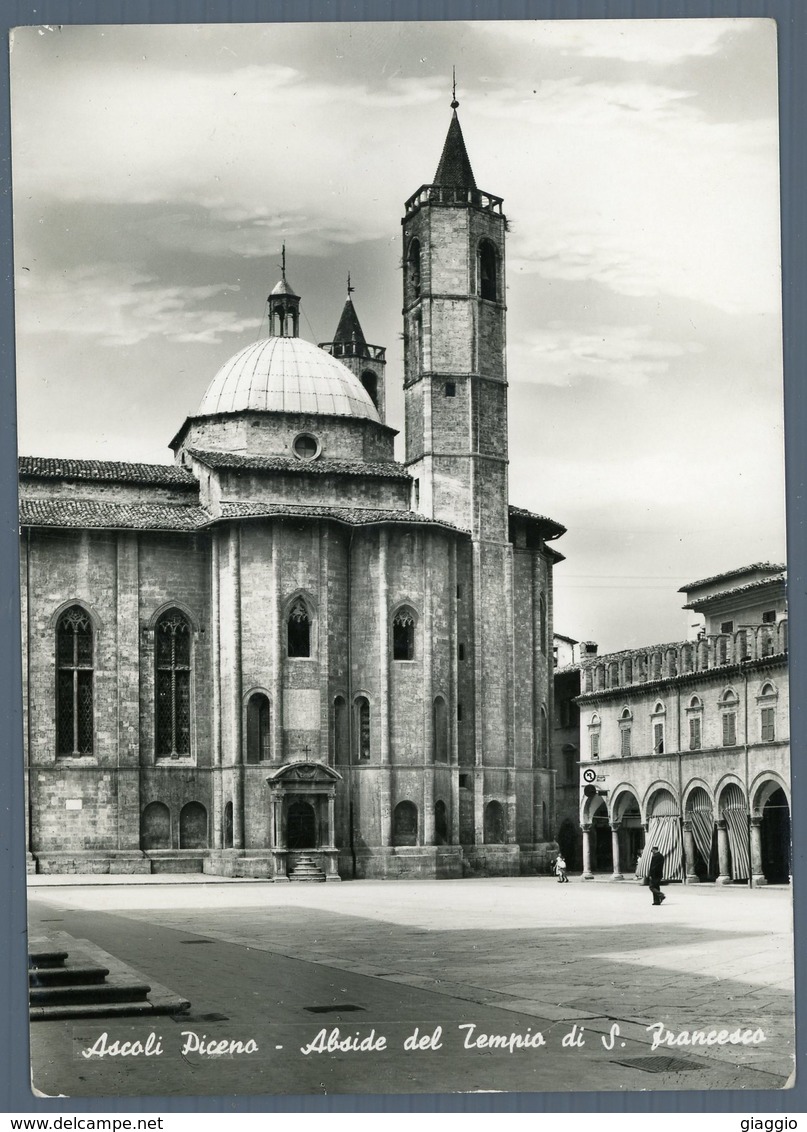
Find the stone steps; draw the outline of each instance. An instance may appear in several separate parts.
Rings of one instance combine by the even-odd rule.
[[[318,883],[326,880],[325,875],[312,856],[302,853],[289,854],[287,874],[289,881],[296,882]]]
[[[31,940],[29,947],[29,1010],[31,1022],[77,1018],[101,1018],[153,1014],[177,1014],[188,1010],[189,1003],[160,986],[154,988],[135,971],[85,940],[77,942],[64,933],[58,933],[60,940],[71,945],[77,943],[77,952],[72,960],[68,951],[48,939]]]

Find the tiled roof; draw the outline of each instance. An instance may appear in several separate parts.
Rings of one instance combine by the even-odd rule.
[[[568,531],[566,527],[549,517],[533,513],[526,509],[513,506],[509,506],[509,516],[511,517],[535,522],[548,529],[545,537],[552,538],[559,537]]]
[[[670,648],[679,649],[686,644],[694,646],[696,641],[676,641],[638,647],[594,656],[581,658],[581,663],[587,667],[595,667],[600,664],[607,664],[623,658],[657,652],[663,652]]]
[[[196,531],[209,522],[209,515],[200,507],[145,503],[122,503],[53,499],[48,500],[22,499],[20,503],[20,522],[22,526],[37,526],[79,528]]]
[[[760,579],[755,580],[744,585],[721,591],[694,600],[683,606],[684,609],[697,610],[705,607],[718,600],[743,594],[754,590],[763,588],[773,583],[785,584],[786,576],[783,572]]]
[[[685,584],[677,592],[684,593],[702,586],[723,580],[728,580],[756,570],[761,570],[780,573],[786,570],[786,565],[767,562],[757,562],[740,568]]]
[[[181,486],[196,488],[198,483],[189,471],[176,465],[158,465],[139,463],[123,463],[108,461],[31,457],[23,456],[18,461],[19,474],[21,478],[81,480]]]
[[[349,525],[362,526],[391,522],[412,525],[426,525],[456,531],[460,529],[409,511],[386,509],[358,508],[261,503],[224,503],[220,515],[214,516],[198,506],[140,503],[135,504],[76,500],[56,500],[22,499],[20,503],[20,524],[24,527],[41,527],[183,531],[196,531],[211,526],[218,521],[232,519],[292,517],[332,519]]]
[[[462,530],[448,523],[428,518],[415,512],[391,509],[357,508],[322,505],[310,505],[233,502],[221,504],[221,519],[236,518],[287,516],[307,518],[328,518],[354,525],[369,525],[387,522],[434,526],[456,531]]]
[[[368,462],[319,458],[312,460],[302,461],[291,456],[257,456],[193,449],[186,449],[190,454],[209,467],[261,471],[273,471],[325,475],[330,474],[408,480],[412,479],[402,465],[395,462]]]

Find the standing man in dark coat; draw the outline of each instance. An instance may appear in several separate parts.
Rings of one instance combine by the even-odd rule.
[[[648,873],[650,890],[653,896],[653,906],[661,905],[665,898],[665,894],[661,893],[660,886],[663,877],[664,865],[664,858],[657,847],[653,847],[650,860]]]

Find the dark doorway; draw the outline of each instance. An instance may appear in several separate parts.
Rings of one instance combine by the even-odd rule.
[[[300,850],[316,847],[316,819],[313,806],[306,802],[293,802],[288,809],[287,832],[287,848],[294,850]]]
[[[607,813],[604,806],[601,806],[597,813],[593,814],[591,835],[593,843],[592,848],[592,861],[593,871],[599,873],[613,873],[612,833]]]
[[[626,875],[633,875],[635,871],[639,858],[644,848],[645,838],[641,820],[641,814],[637,803],[633,801],[622,810],[618,835],[620,856],[620,864],[621,872]]]
[[[561,824],[557,837],[558,845],[570,871],[579,871],[582,867],[582,858],[581,835],[579,830],[571,820],[566,819]]]
[[[445,802],[438,800],[435,805],[435,843],[438,845],[444,845],[448,843],[448,829],[447,810]]]
[[[790,811],[784,791],[779,787],[764,805],[761,831],[762,845],[762,861],[763,873],[769,884],[788,884],[790,877]]]

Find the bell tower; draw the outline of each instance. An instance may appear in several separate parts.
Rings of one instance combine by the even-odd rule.
[[[475,538],[502,543],[508,539],[507,465],[507,392],[505,350],[505,219],[500,198],[477,188],[453,99],[451,120],[434,181],[421,187],[406,203],[403,221],[406,439],[406,464],[418,485],[419,509],[430,517],[446,520],[470,531]]]
[[[347,280],[347,296],[333,341],[319,344],[322,349],[338,359],[357,376],[368,393],[379,414],[381,422],[385,424],[385,347],[367,344],[351,296],[355,289],[348,273]]]
[[[507,406],[505,347],[505,219],[500,198],[477,187],[457,114],[458,103],[454,95],[451,120],[433,183],[422,185],[406,203],[403,226],[406,465],[415,482],[416,509],[427,516],[450,523],[471,533],[457,557],[456,633],[465,655],[457,670],[458,805],[462,844],[484,844],[490,804],[502,815],[501,839],[506,846],[516,843],[515,722],[513,656],[513,550],[509,540]]]

